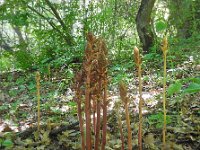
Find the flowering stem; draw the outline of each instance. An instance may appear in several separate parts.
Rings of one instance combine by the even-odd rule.
[[[141,71],[141,63],[138,67],[138,71],[139,83],[139,127],[138,136],[138,140],[139,150],[142,150],[142,86]]]
[[[163,132],[163,149],[165,149],[166,145],[166,52],[164,52],[163,54],[164,58],[163,56],[164,62],[164,66],[163,81],[163,109],[164,117]]]
[[[36,81],[37,95],[37,111],[38,119],[37,130],[40,131],[40,73],[38,72],[36,72]]]

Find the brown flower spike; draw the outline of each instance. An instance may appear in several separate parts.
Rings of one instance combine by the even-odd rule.
[[[168,43],[166,35],[163,39],[161,48],[163,52],[163,53],[167,52],[168,48]]]
[[[38,113],[37,111],[38,117],[38,122],[37,129],[39,133],[40,129],[40,73],[38,72],[36,72],[36,82],[37,96],[37,109]]]
[[[128,150],[132,150],[132,133],[130,124],[130,120],[128,107],[129,103],[129,99],[127,95],[127,88],[124,82],[122,80],[119,84],[119,89],[121,98],[124,104],[125,112],[126,116],[126,120],[128,135]]]
[[[139,54],[139,50],[135,45],[134,50],[134,57],[137,68],[138,68],[141,63],[140,52]]]
[[[138,142],[139,150],[142,150],[142,100],[143,102],[142,95],[142,76],[141,65],[142,63],[139,51],[140,50],[136,47],[134,47],[134,55],[136,66],[138,71],[139,87],[139,100],[140,98],[139,103],[139,122],[138,137]]]
[[[107,96],[107,86],[108,82],[107,75],[107,68],[108,64],[107,51],[106,45],[103,39],[97,38],[90,32],[86,35],[87,42],[85,50],[84,59],[81,71],[76,74],[74,87],[75,91],[75,99],[77,103],[78,109],[78,115],[80,124],[80,128],[82,140],[82,149],[92,150],[90,149],[98,150],[101,144],[101,150],[105,150],[106,141],[107,119],[107,107],[108,103]],[[86,131],[84,134],[82,111],[81,105],[83,102],[85,107],[84,109],[85,117]],[[84,103],[81,99],[85,91],[85,98]],[[104,114],[101,118],[101,111]],[[101,132],[101,128],[102,127],[102,134]],[[91,130],[93,126],[93,131]],[[94,137],[93,133],[94,131]]]
[[[163,131],[163,149],[165,150],[166,148],[166,79],[167,73],[166,69],[167,63],[167,58],[168,44],[167,37],[164,37],[163,39],[161,48],[163,52],[163,62],[164,60],[163,69],[164,67],[163,74],[163,112],[164,116]]]

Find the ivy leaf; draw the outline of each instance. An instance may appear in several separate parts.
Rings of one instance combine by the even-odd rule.
[[[191,83],[188,88],[187,87],[184,91],[184,93],[195,93],[200,92],[200,84],[196,83]]]
[[[167,92],[169,96],[174,95],[172,94],[180,92],[182,85],[180,82],[176,82],[178,83],[172,84],[170,85],[167,91]]]
[[[159,21],[157,22],[156,23],[156,31],[159,32],[160,32],[166,29],[167,28],[167,24],[163,21]]]

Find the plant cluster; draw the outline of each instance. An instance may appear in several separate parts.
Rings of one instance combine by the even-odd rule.
[[[97,38],[91,33],[87,33],[87,44],[85,50],[85,54],[82,69],[76,73],[74,86],[75,90],[75,99],[77,103],[78,115],[81,135],[82,145],[82,149],[86,149],[89,150],[93,148],[96,150],[99,149],[100,134],[101,128],[101,109],[103,112],[102,123],[102,132],[101,149],[103,150],[105,149],[106,141],[107,105],[108,105],[107,96],[107,63],[108,65],[107,56],[107,50],[104,42],[101,38]],[[139,117],[138,140],[138,149],[142,150],[142,108],[143,104],[142,91],[142,62],[139,50],[136,46],[134,49],[134,57],[137,71],[138,75],[139,85]],[[119,84],[120,97],[121,97],[125,110],[126,121],[128,136],[128,149],[132,150],[132,133],[130,123],[129,111],[128,109],[130,100],[127,95],[127,88],[124,82],[122,80]],[[166,101],[166,57],[168,46],[167,39],[166,36],[163,40],[162,46],[161,48],[163,52],[164,66],[163,92],[163,110],[164,114],[163,137],[163,147],[165,150],[166,144],[166,107],[165,109]],[[118,121],[119,125],[122,144],[122,149],[124,149],[124,139],[121,120],[120,116],[118,111]],[[86,133],[86,137],[84,134],[84,127],[83,129],[84,120],[82,116],[82,104],[84,104],[85,112],[84,110],[85,115]],[[92,143],[92,133],[94,133],[94,143]],[[119,109],[119,104],[117,108]],[[85,95],[85,97],[82,96]]]
[[[82,149],[86,149],[88,150],[94,148],[95,150],[99,149],[101,143],[101,149],[105,149],[106,142],[107,114],[107,107],[108,103],[107,98],[107,81],[108,83],[107,74],[107,67],[108,63],[107,58],[107,50],[106,45],[103,39],[95,37],[92,33],[87,33],[87,44],[85,50],[84,60],[82,65],[82,69],[76,73],[75,79],[75,83],[74,87],[76,92],[75,97],[76,103],[77,101],[78,115],[80,124],[80,128],[82,140]],[[86,133],[86,137],[84,134],[83,122],[82,113],[83,111],[81,105],[84,104],[85,108],[85,115]],[[94,143],[92,143],[92,133],[94,133],[95,137],[94,139]],[[102,127],[101,141],[100,143],[100,133]],[[102,119],[103,124],[101,127],[101,120]],[[103,115],[101,119],[101,110]],[[83,101],[83,95],[85,96]]]

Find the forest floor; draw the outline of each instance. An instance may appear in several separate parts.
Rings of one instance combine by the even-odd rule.
[[[1,76],[0,103],[0,149],[55,149],[80,149],[80,134],[78,126],[78,121],[76,108],[76,104],[73,100],[74,93],[70,86],[71,79],[66,77],[65,73],[53,74],[50,80],[46,77],[42,77],[41,84],[41,132],[37,134],[37,108],[35,75],[30,72],[12,72]],[[182,85],[180,91],[171,88],[172,94],[167,96],[167,141],[168,149],[181,150],[198,150],[200,146],[200,92],[184,92],[192,83],[196,83],[200,84],[199,69],[189,63],[178,67],[173,70],[168,68],[168,74],[167,83],[168,89],[175,80],[180,80]],[[163,122],[162,105],[162,74],[152,70],[143,72],[143,97],[144,101],[143,112],[143,149],[158,150],[162,147],[162,126]],[[107,145],[106,149],[120,149],[121,145],[119,129],[117,125],[118,121],[117,117],[115,104],[120,101],[117,81],[119,80],[118,76],[113,74],[117,74],[117,69],[112,67],[113,71],[110,75],[109,95],[108,98],[110,102],[108,108],[108,128]],[[128,92],[130,99],[130,105],[129,107],[133,137],[133,148],[137,149],[138,115],[138,105],[137,78],[129,70],[126,77],[128,85]],[[124,110],[122,105],[119,111],[122,116],[123,129],[125,138],[127,137]]]

